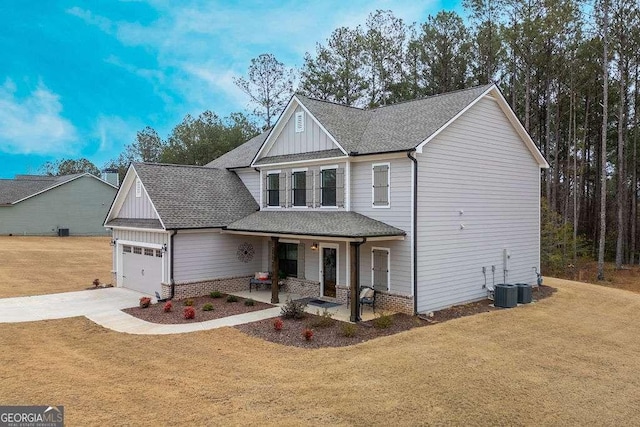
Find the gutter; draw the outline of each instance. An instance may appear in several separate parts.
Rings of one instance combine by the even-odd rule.
[[[170,297],[168,297],[172,300],[174,298],[175,294],[174,268],[174,237],[178,230],[172,230],[169,238],[170,252],[170,262],[169,281],[171,286]]]
[[[413,162],[414,166],[413,198],[413,218],[412,231],[413,253],[413,295],[414,315],[418,313],[417,302],[417,227],[417,218],[418,174],[418,162],[416,158],[411,155],[416,152],[414,148],[413,150],[407,152],[407,157]]]

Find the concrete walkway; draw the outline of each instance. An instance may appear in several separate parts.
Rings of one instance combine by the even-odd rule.
[[[280,307],[273,308],[201,322],[171,325],[150,323],[122,312],[123,308],[134,307],[138,305],[140,297],[145,295],[126,288],[108,288],[102,289],[44,295],[0,299],[0,323],[13,323],[84,316],[104,327],[115,331],[133,334],[174,334],[205,330],[237,325],[275,317],[280,314]]]

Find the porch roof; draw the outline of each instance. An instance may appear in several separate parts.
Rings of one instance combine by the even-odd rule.
[[[228,225],[225,230],[241,233],[271,235],[291,235],[342,238],[404,238],[406,232],[400,229],[355,212],[333,211],[258,211]]]

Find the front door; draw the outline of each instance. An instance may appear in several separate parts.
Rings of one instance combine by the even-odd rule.
[[[337,265],[337,248],[323,247],[322,250],[322,264],[323,296],[336,298]]]

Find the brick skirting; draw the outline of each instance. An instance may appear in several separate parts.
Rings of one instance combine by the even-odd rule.
[[[217,291],[225,293],[235,292],[248,290],[249,286],[249,280],[254,276],[242,276],[236,277],[217,279],[196,282],[180,283],[175,284],[175,288],[174,299],[180,299],[189,298],[207,295],[213,291]],[[171,293],[171,285],[167,284],[162,284],[162,298],[169,298]]]
[[[311,297],[316,298],[320,296],[320,283],[303,279],[295,278],[287,278],[284,280],[284,284],[281,289],[286,292],[298,295],[302,297]]]

